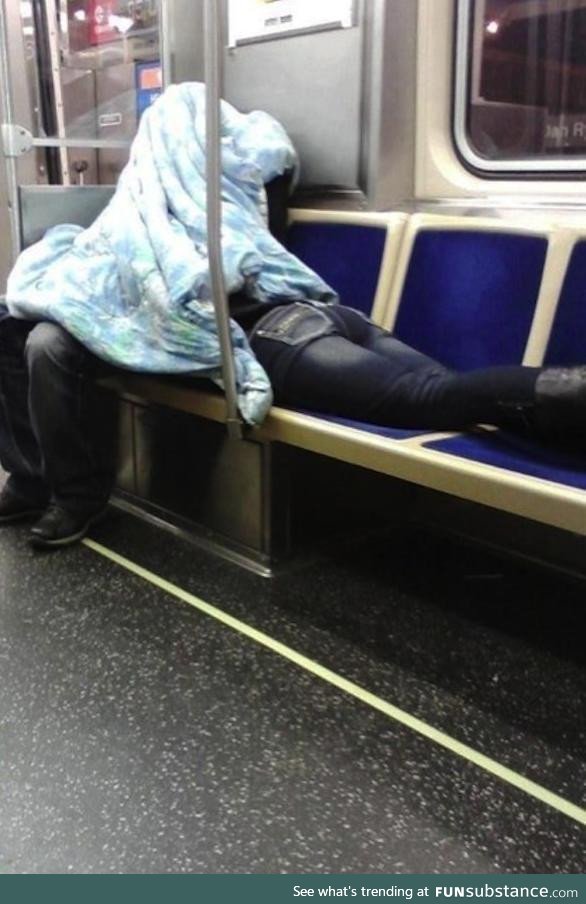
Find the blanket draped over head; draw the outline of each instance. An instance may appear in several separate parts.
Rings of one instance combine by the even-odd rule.
[[[8,281],[6,302],[11,316],[57,322],[99,357],[115,365],[138,371],[205,376],[220,382],[221,357],[211,296],[207,246],[205,168],[205,87],[197,82],[172,86],[144,113],[126,165],[110,203],[87,230],[70,224],[51,228],[40,242],[21,253]],[[223,101],[221,115],[222,171],[222,252],[227,292],[243,289],[259,301],[274,299],[332,301],[336,295],[317,275],[286,250],[267,232],[265,183],[296,165],[296,154],[285,131],[272,116],[258,111],[243,115]],[[252,353],[243,330],[232,321],[238,396],[241,414],[248,423],[259,423],[271,405],[270,381]]]

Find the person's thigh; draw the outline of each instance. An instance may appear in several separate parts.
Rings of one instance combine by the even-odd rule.
[[[429,414],[426,402],[426,388],[434,368],[412,368],[399,356],[395,359],[383,357],[336,334],[323,336],[309,343],[292,355],[290,347],[282,346],[282,350],[274,340],[258,338],[253,347],[260,362],[265,368],[272,383],[277,403],[381,424],[401,426],[424,426]]]
[[[327,309],[329,318],[335,325],[339,333],[352,342],[389,359],[394,363],[400,360],[405,368],[416,369],[433,367],[437,369],[445,368],[440,363],[396,338],[388,331],[375,324],[360,311],[341,305],[334,305]]]
[[[479,422],[511,425],[510,411],[532,404],[538,369],[519,366],[487,368],[458,374],[395,339],[358,312],[336,306],[327,309],[327,318],[334,326],[334,330],[299,347],[292,345],[276,332],[254,340],[253,349],[271,379],[277,403],[353,418],[377,424],[418,429],[462,429]]]
[[[25,354],[30,374],[38,371],[50,373],[54,372],[58,377],[62,374],[68,373],[78,375],[91,374],[97,365],[97,359],[63,327],[56,323],[44,321],[34,324],[26,339]]]

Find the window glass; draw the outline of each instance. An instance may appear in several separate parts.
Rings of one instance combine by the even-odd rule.
[[[39,182],[43,178],[42,166],[50,182],[114,182],[129,154],[124,146],[133,139],[141,115],[162,90],[159,31],[159,0],[21,0],[20,5],[20,24],[24,53],[16,53],[12,67],[15,84],[22,74],[26,87],[26,98],[19,111],[20,121],[30,128],[35,138],[83,141],[91,148],[92,141],[113,143],[111,148],[102,147],[94,152],[49,149],[39,171]]]
[[[567,168],[583,166],[576,158],[586,158],[586,0],[471,0],[468,36],[469,62],[466,113],[466,136],[468,145],[474,154],[488,161],[567,161]]]

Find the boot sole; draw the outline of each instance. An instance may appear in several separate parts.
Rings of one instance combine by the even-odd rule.
[[[55,540],[45,539],[38,537],[32,534],[29,539],[29,544],[36,549],[56,549],[65,547],[75,544],[84,538],[90,528],[107,514],[103,511],[90,518],[83,528],[75,533]]]

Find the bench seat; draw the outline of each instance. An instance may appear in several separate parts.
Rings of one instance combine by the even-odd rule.
[[[570,250],[578,238],[553,227],[516,226],[493,220],[418,214],[408,220],[382,215],[295,211],[292,234],[296,253],[334,282],[343,302],[351,300],[356,273],[365,261],[379,272],[367,280],[368,293],[361,301],[361,308],[407,341],[414,342],[413,330],[425,329],[424,350],[445,363],[463,368],[508,363],[539,364],[547,348],[550,334],[558,336],[560,315],[567,319],[567,303],[557,311],[558,297],[566,299],[568,278],[574,285],[577,255]],[[263,444],[279,443],[312,452],[561,529],[586,535],[586,468],[578,458],[488,428],[466,434],[381,427],[345,418],[274,407],[260,428],[246,430],[246,439]],[[221,393],[162,378],[125,373],[117,383],[118,391],[128,397],[173,408],[219,422],[226,420],[226,408]],[[484,287],[487,281],[481,265],[487,254],[491,256],[490,286],[499,312],[483,312],[493,296]],[[495,341],[494,330],[508,318],[516,324],[512,332],[505,327],[507,342]],[[469,294],[473,310],[459,316]],[[352,239],[364,253],[351,255]],[[568,277],[562,274],[571,259],[572,268]],[[474,280],[483,288],[474,294]],[[340,260],[336,260],[336,245],[340,246]]]
[[[535,477],[557,484],[586,491],[586,468],[584,464],[584,458],[570,452],[564,452],[499,431],[481,432],[480,431],[440,439],[424,443],[425,448],[445,453],[527,476]]]
[[[327,423],[335,424],[350,429],[358,429],[365,433],[384,437],[396,440],[408,440],[417,437],[422,437],[437,433],[437,431],[424,430],[404,429],[396,427],[377,425],[353,419],[318,413],[319,418]],[[316,413],[308,410],[298,409],[293,410],[300,414],[315,417]]]
[[[488,430],[461,434],[441,432],[397,430],[273,406],[262,426],[246,430],[247,440],[264,444],[281,443],[371,470],[555,527],[586,535],[586,469],[577,457],[542,447],[496,431]],[[226,421],[226,404],[221,394],[148,376],[127,374],[104,382],[127,398],[172,408],[222,423]]]

